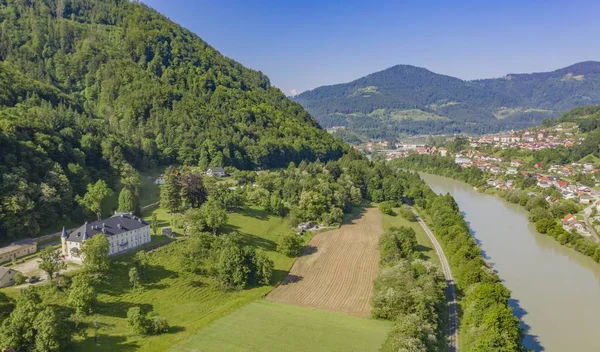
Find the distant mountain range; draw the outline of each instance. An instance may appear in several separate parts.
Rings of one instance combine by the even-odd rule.
[[[346,138],[378,138],[391,139],[403,134],[434,134],[463,132],[470,133],[488,133],[508,129],[525,128],[539,123],[546,118],[552,118],[574,107],[600,103],[600,62],[587,61],[550,72],[526,74],[509,74],[501,78],[466,81],[454,77],[438,74],[423,68],[406,65],[398,65],[347,83],[320,87],[303,93],[293,98],[302,105],[326,128],[344,125]]]

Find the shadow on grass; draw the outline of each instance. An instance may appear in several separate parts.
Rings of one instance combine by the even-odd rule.
[[[432,250],[432,248],[431,247],[418,244],[416,248],[417,251],[421,253],[421,256],[423,260],[430,260],[431,258],[430,256],[425,253]]]
[[[127,311],[131,308],[135,307],[139,307],[145,312],[149,312],[153,310],[153,304],[141,304],[121,301],[113,302],[101,302],[96,303],[96,310],[103,315],[121,318],[127,318]]]
[[[271,282],[271,285],[275,286],[283,281],[287,277],[288,273],[288,271],[286,270],[274,269],[272,273],[271,279],[270,284]]]
[[[137,343],[133,342],[126,342],[126,337],[122,336],[104,335],[106,334],[99,333],[96,339],[94,335],[88,336],[86,340],[76,345],[84,347],[80,349],[87,351],[118,351],[122,352],[137,351],[140,347]]]
[[[239,209],[236,211],[238,214],[246,216],[265,221],[269,219],[269,215],[268,211],[260,209],[245,207],[241,209]]]
[[[185,331],[186,330],[185,327],[179,326],[170,326],[166,334],[173,334]]]
[[[342,224],[353,224],[355,220],[360,219],[366,212],[368,206],[371,206],[368,204],[364,203],[359,206],[353,207],[350,212],[344,215],[344,218]]]
[[[244,245],[248,245],[253,247],[260,248],[267,251],[275,251],[277,246],[277,245],[274,241],[260,237],[251,234],[243,233],[239,233],[241,237],[242,243]]]
[[[107,294],[115,297],[131,290],[131,285],[129,281],[129,270],[134,267],[132,261],[131,257],[124,257],[121,261],[113,262],[111,270],[111,277],[105,279],[97,286],[98,292]],[[159,282],[168,278],[176,278],[180,275],[177,272],[167,269],[163,266],[157,265],[148,265],[144,274],[144,282],[147,289],[164,288]]]
[[[198,288],[203,288],[207,286],[207,284],[199,280],[194,280],[190,282],[190,286]]]

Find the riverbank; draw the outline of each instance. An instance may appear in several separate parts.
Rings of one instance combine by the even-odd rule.
[[[484,194],[474,191],[471,185],[448,178],[423,173],[422,178],[438,194],[451,194],[470,228],[471,234],[478,243],[481,253],[499,276],[504,284],[511,292],[510,304],[515,315],[520,319],[525,335],[524,343],[526,347],[535,351],[551,352],[556,351],[594,351],[600,349],[600,344],[595,337],[595,331],[600,321],[600,266],[591,259],[558,243],[549,236],[538,233],[528,219],[528,212],[520,206],[505,201],[493,195]],[[451,254],[445,247],[447,255]]]

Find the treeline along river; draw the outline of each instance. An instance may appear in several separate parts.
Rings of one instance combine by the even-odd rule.
[[[572,249],[562,246],[552,238],[537,232],[534,225],[529,223],[527,211],[518,205],[511,204],[496,196],[479,193],[468,184],[444,177],[422,174],[423,178],[436,193],[449,193],[454,197],[471,228],[474,236],[480,244],[484,256],[498,273],[505,285],[512,293],[512,303],[515,313],[521,320],[526,333],[525,346],[536,351],[600,351],[600,338],[598,334],[600,327],[600,265]]]

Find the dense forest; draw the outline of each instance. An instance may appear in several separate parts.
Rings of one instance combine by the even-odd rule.
[[[263,73],[244,68],[238,63],[223,56],[194,34],[182,28],[141,3],[122,0],[0,0],[0,197],[0,241],[35,235],[42,229],[80,213],[73,200],[85,193],[88,184],[104,179],[113,191],[124,173],[169,164],[197,165],[201,167],[230,165],[242,169],[267,168],[285,166],[291,161],[336,159],[342,155],[346,147],[321,129],[313,118],[298,104],[288,100],[280,90],[271,86],[269,80]]]
[[[468,81],[435,73],[419,67],[400,65],[375,73],[348,83],[321,87],[303,93],[293,98],[316,117],[324,127],[343,126],[367,138],[390,139],[402,134],[458,133],[463,132],[480,134],[512,129],[522,129],[539,123],[545,119],[577,106],[600,103],[600,62],[583,62],[551,72],[528,74],[510,74],[502,78]]]

